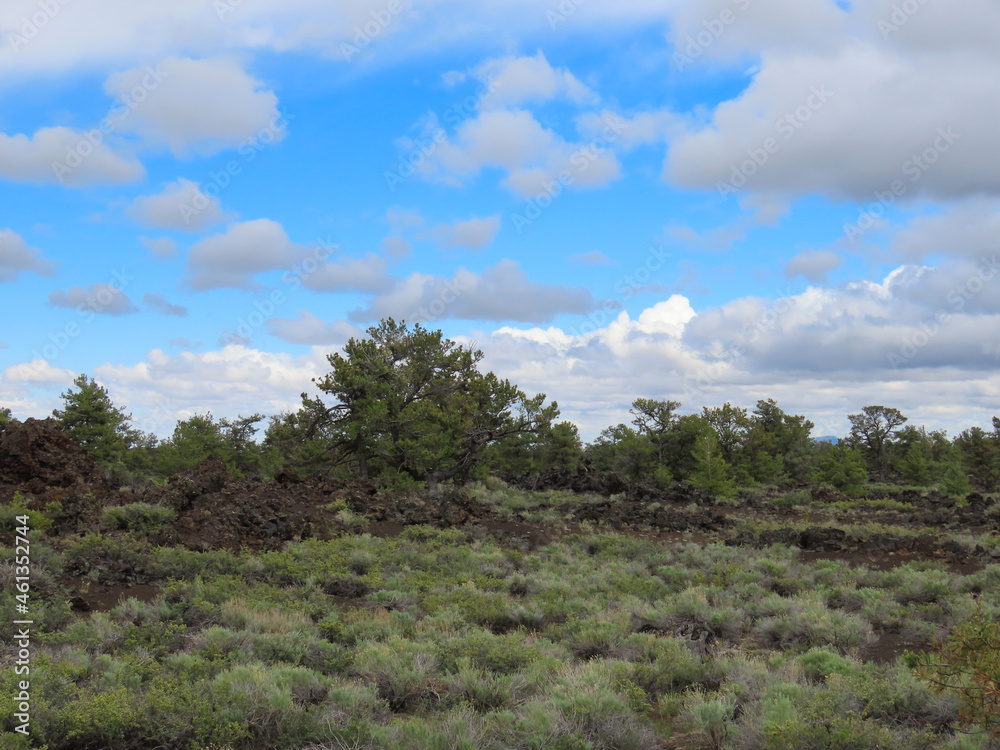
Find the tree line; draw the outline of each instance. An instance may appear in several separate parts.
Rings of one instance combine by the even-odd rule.
[[[993,417],[992,432],[973,426],[952,439],[945,433],[916,427],[896,408],[872,404],[848,416],[852,430],[838,442],[814,440],[811,420],[784,412],[773,399],[760,399],[752,410],[728,403],[693,414],[680,414],[681,402],[643,397],[632,402],[629,422],[607,427],[592,443],[584,445],[574,424],[559,420],[559,407],[542,393],[531,398],[509,381],[478,369],[484,353],[444,338],[441,332],[388,319],[328,357],[331,372],[314,381],[320,395],[303,394],[300,409],[266,418],[261,413],[220,420],[207,413],[181,419],[166,440],[137,429],[126,410],[114,404],[105,388],[81,374],[52,415],[123,484],[144,479],[158,481],[210,459],[221,459],[234,475],[270,479],[283,470],[300,474],[323,473],[344,479],[364,476],[392,489],[411,489],[496,475],[509,479],[585,469],[612,472],[627,480],[667,486],[685,480],[722,498],[735,496],[741,488],[824,482],[852,496],[863,494],[870,482],[939,488],[955,496],[1000,490],[1000,418]],[[0,433],[12,419],[10,410],[0,406]]]

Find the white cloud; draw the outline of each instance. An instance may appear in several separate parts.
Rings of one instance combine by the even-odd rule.
[[[211,410],[216,417],[230,417],[259,411],[269,415],[298,408],[301,403],[300,392],[311,388],[310,381],[328,371],[329,367],[323,352],[317,350],[300,357],[265,352],[238,345],[230,345],[219,350],[200,353],[184,351],[173,357],[160,350],[150,351],[143,361],[131,365],[106,363],[95,368],[95,373],[114,390],[116,401],[127,404],[135,416],[140,428],[161,435],[169,434],[177,420]]]
[[[803,277],[813,284],[826,284],[830,272],[838,268],[843,264],[843,260],[834,252],[828,250],[802,251],[787,262],[785,268],[785,274],[787,278]]]
[[[188,315],[188,311],[185,307],[168,302],[162,294],[146,292],[143,297],[142,302],[146,305],[158,310],[164,315],[171,316],[183,317]]]
[[[474,218],[464,221],[459,221],[452,224],[442,224],[434,227],[430,234],[445,248],[464,248],[472,250],[480,250],[493,242],[500,229],[500,214],[483,218]]]
[[[474,73],[477,78],[491,82],[493,91],[483,99],[482,107],[501,108],[531,102],[542,102],[560,98],[569,100],[578,104],[594,104],[600,98],[582,83],[567,69],[554,69],[540,50],[534,57],[524,56],[509,56],[488,60],[477,66]]]
[[[32,135],[0,133],[0,178],[21,182],[54,183],[76,188],[97,184],[114,184],[135,181],[145,176],[144,166],[132,157],[117,153],[109,147],[104,133],[97,129],[87,132],[61,126],[41,128]]]
[[[55,272],[55,264],[42,256],[39,250],[29,247],[25,241],[16,233],[8,229],[1,229],[0,234],[0,283],[17,280],[19,274],[27,272],[33,273],[43,276],[52,276]]]
[[[104,314],[116,316],[137,312],[139,310],[120,289],[111,284],[104,282],[98,282],[89,286],[85,289],[79,286],[71,286],[67,291],[57,290],[49,294],[49,304],[54,307],[79,309],[98,314]]]
[[[326,322],[308,311],[299,311],[295,319],[281,318],[270,318],[265,324],[270,334],[290,343],[322,346],[343,345],[352,337],[362,334],[358,328],[345,321]]]
[[[957,198],[981,193],[1000,194],[1000,178],[989,156],[1000,151],[1000,132],[991,126],[1000,116],[1000,60],[972,55],[916,55],[906,57],[873,44],[854,41],[829,52],[766,55],[750,86],[737,98],[718,104],[709,123],[700,128],[690,128],[672,141],[663,176],[679,186],[727,191],[725,187],[789,194],[815,193],[867,202],[896,186],[904,202],[924,198]]]
[[[177,250],[177,242],[170,238],[149,238],[140,236],[138,239],[150,252],[156,260],[168,260],[176,256]]]
[[[623,116],[610,110],[582,114],[576,118],[577,127],[582,137],[587,139],[604,138],[613,144],[615,148],[628,151],[639,146],[664,142],[674,135],[683,132],[684,122],[682,117],[666,109],[639,112],[631,116]]]
[[[63,386],[72,384],[77,374],[67,369],[58,367],[43,359],[38,359],[30,362],[21,363],[6,367],[3,371],[3,380],[29,384],[33,386]]]
[[[196,60],[188,58],[168,57],[154,67],[141,67],[110,75],[104,86],[107,94],[127,102],[139,91],[145,92],[143,100],[137,102],[129,117],[122,119],[120,129],[139,134],[150,144],[166,144],[175,156],[209,155],[225,148],[234,147],[256,135],[271,142],[280,141],[286,132],[277,109],[278,97],[262,83],[248,75],[237,60],[221,58]]]
[[[457,185],[488,167],[502,168],[508,172],[503,184],[521,197],[534,196],[545,191],[548,186],[559,183],[561,174],[564,178],[563,183],[574,189],[602,187],[621,177],[620,164],[606,142],[570,143],[551,130],[544,128],[531,113],[521,110],[490,110],[462,123],[453,137],[442,142],[418,170],[424,178]]]
[[[483,320],[545,322],[562,313],[586,313],[593,309],[595,304],[592,295],[584,289],[532,282],[515,261],[505,260],[479,274],[460,268],[450,279],[417,273],[397,282],[393,290],[374,298],[366,309],[354,311],[350,317],[355,321],[380,319],[391,316],[400,319],[424,321],[445,318]]]
[[[143,225],[164,229],[192,232],[202,232],[220,223],[234,218],[233,214],[227,214],[222,211],[220,200],[216,197],[209,197],[202,192],[198,183],[180,177],[177,181],[167,184],[159,194],[137,197],[126,210],[127,215],[133,220]]]
[[[194,289],[203,291],[218,288],[250,289],[256,275],[275,270],[291,270],[305,256],[304,249],[291,241],[280,224],[267,218],[233,224],[224,232],[199,241],[191,247],[187,261],[187,281]]]
[[[314,291],[327,292],[334,292],[352,290],[368,292],[386,291],[392,287],[393,281],[388,272],[389,262],[383,257],[372,252],[361,258],[342,257],[332,261],[328,260],[319,265],[318,269],[303,277],[305,287]]]

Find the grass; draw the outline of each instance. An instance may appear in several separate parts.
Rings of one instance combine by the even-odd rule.
[[[153,547],[143,533],[159,512],[139,507],[121,523],[106,515],[108,532],[70,540],[60,550],[35,542],[40,602],[34,631],[33,740],[7,739],[2,747],[202,748],[604,748],[649,748],[668,740],[678,747],[753,748],[986,748],[986,739],[956,734],[950,727],[958,711],[951,697],[931,694],[898,660],[880,664],[864,661],[870,646],[886,633],[926,646],[980,606],[988,617],[1000,615],[1000,565],[962,577],[931,561],[880,571],[827,560],[803,563],[796,548],[780,545],[757,549],[716,544],[668,543],[622,534],[572,533],[534,550],[513,549],[463,530],[410,526],[394,539],[373,536],[351,523],[333,540],[289,543],[284,550],[257,554]],[[107,613],[71,614],[60,579],[66,574],[112,583],[126,560],[133,573],[156,583],[162,592],[152,603],[128,600]],[[491,481],[473,489],[479,500],[511,514],[556,512],[560,505],[595,501],[562,493],[520,493]],[[880,534],[920,536],[914,527],[857,523],[840,525],[853,540]],[[757,533],[787,525],[747,520],[740,529]],[[2,587],[0,601],[13,608],[12,586]],[[3,691],[13,690],[13,671],[3,671]]]

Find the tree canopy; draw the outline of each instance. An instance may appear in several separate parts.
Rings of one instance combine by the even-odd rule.
[[[484,353],[444,338],[441,331],[430,331],[417,324],[412,328],[390,318],[369,329],[367,338],[349,340],[343,354],[335,353],[327,357],[333,371],[315,382],[322,392],[337,400],[331,407],[302,395],[306,409],[324,414],[332,433],[331,447],[335,460],[353,462],[361,475],[399,475],[434,486],[444,480],[466,477],[476,467],[486,447],[502,440],[548,431],[559,412],[556,403],[546,406],[544,393],[529,399],[518,387],[490,372],[481,373],[477,367]]]

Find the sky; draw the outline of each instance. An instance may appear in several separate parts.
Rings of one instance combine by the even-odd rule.
[[[725,403],[751,408],[765,397],[815,422],[814,435],[846,435],[849,415],[872,403],[899,408],[913,423],[955,434],[1000,412],[1000,6],[991,0],[872,0],[863,4],[825,0],[179,0],[4,0],[0,12],[0,400],[19,418],[47,416],[81,372],[97,379],[143,430],[167,437],[177,420],[208,412],[218,417],[294,410],[330,367],[326,357],[386,317],[419,323],[486,353],[481,366],[555,402],[586,440],[624,420],[635,397],[680,400],[682,414]]]

